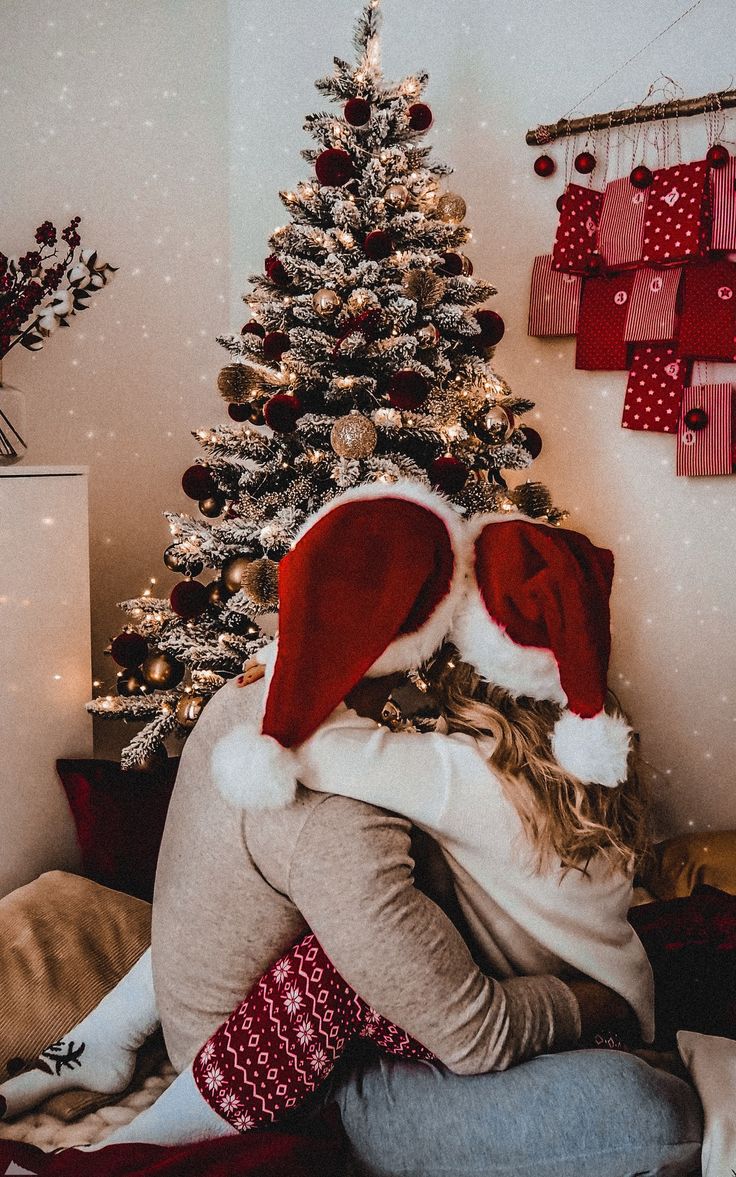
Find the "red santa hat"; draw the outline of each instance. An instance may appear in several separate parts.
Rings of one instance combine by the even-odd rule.
[[[213,750],[213,769],[220,789],[234,803],[247,808],[279,807],[294,799],[297,759],[288,751],[309,737],[365,675],[384,675],[423,664],[447,636],[465,588],[467,540],[462,519],[445,498],[419,484],[403,481],[391,484],[375,483],[357,487],[339,496],[308,519],[279,567],[279,633],[276,653],[269,670],[262,728],[241,724],[220,741]]]
[[[610,596],[614,565],[612,552],[594,546],[584,535],[515,516],[485,515],[473,520],[475,578],[471,577],[467,598],[450,635],[463,657],[488,681],[506,689],[514,696],[553,701],[564,708],[552,734],[552,751],[563,770],[583,781],[613,787],[626,780],[631,731],[621,718],[607,715],[604,710],[610,649]]]

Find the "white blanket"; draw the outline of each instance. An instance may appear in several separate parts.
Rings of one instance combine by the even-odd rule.
[[[736,1040],[680,1030],[677,1035],[678,1049],[696,1087],[704,1109],[704,1133],[702,1153],[702,1177],[731,1177],[736,1171]]]

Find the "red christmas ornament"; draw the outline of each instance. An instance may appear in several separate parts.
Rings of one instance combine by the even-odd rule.
[[[233,421],[241,423],[250,420],[251,410],[250,405],[238,403],[230,403],[228,406],[228,414]]]
[[[342,186],[354,177],[355,173],[354,165],[351,157],[347,151],[337,148],[329,148],[320,153],[315,162],[315,167],[317,178],[321,184],[328,186]]]
[[[368,233],[364,239],[363,248],[366,256],[372,260],[380,260],[389,256],[393,249],[393,243],[390,236],[386,230],[375,230]]]
[[[551,176],[556,169],[555,161],[548,154],[542,154],[534,160],[534,170],[537,175],[543,178],[547,178]]]
[[[301,415],[303,410],[300,400],[295,394],[287,393],[277,393],[266,403],[263,410],[265,422],[270,428],[279,433],[289,433],[294,431],[298,419]]]
[[[122,668],[134,668],[139,667],[148,654],[148,645],[144,637],[137,633],[124,632],[118,635],[111,643],[111,654],[113,658]]]
[[[264,267],[267,276],[273,284],[280,287],[290,286],[291,280],[281,260],[275,255],[271,255],[265,259]]]
[[[578,154],[574,161],[574,166],[578,173],[586,175],[592,173],[596,165],[596,160],[592,153],[585,151]]]
[[[415,103],[409,107],[407,113],[409,124],[412,130],[420,132],[426,130],[431,126],[433,119],[431,108],[426,103]]]
[[[186,580],[178,583],[173,588],[170,595],[170,602],[172,610],[184,620],[191,620],[201,615],[205,610],[209,602],[208,587],[198,580]]]
[[[687,411],[684,417],[684,423],[688,429],[697,432],[703,430],[707,425],[709,420],[707,412],[698,406]]]
[[[644,165],[639,165],[631,171],[629,179],[632,185],[638,189],[645,189],[651,185],[653,180],[653,174],[651,170]]]
[[[215,483],[209,468],[203,465],[195,464],[187,469],[183,474],[181,482],[182,488],[187,497],[197,500],[201,500],[217,493],[218,489]]]
[[[559,212],[562,212],[564,205],[564,192],[557,197],[556,203],[556,207]]]
[[[709,149],[706,156],[707,163],[713,168],[719,169],[725,166],[728,162],[730,158],[730,154],[726,147],[720,144],[716,144]]]
[[[392,374],[387,389],[388,398],[392,406],[397,409],[410,410],[416,409],[426,400],[429,390],[428,382],[424,376],[411,369],[401,369]]]
[[[253,319],[244,324],[241,330],[241,335],[253,334],[263,338],[266,333],[264,327],[254,319]]]
[[[445,252],[441,254],[442,258],[442,263],[439,269],[441,273],[447,276],[460,276],[463,272],[463,259],[461,255],[453,252]]]
[[[483,309],[475,313],[475,317],[481,329],[480,336],[472,337],[482,351],[499,344],[505,332],[505,325],[501,316],[492,310]]]
[[[459,492],[466,483],[469,471],[465,464],[459,459],[449,454],[440,456],[432,461],[428,469],[428,473],[430,480],[435,487],[446,494],[453,494]]]
[[[263,341],[263,353],[264,359],[270,362],[277,362],[288,348],[290,343],[288,334],[281,331],[272,331],[265,335]]]
[[[526,426],[521,426],[520,431],[524,436],[524,448],[530,453],[532,458],[536,459],[541,452],[543,444],[540,434],[533,428]]]
[[[364,126],[369,122],[371,115],[371,107],[369,102],[365,98],[354,97],[347,101],[344,108],[344,117],[346,122],[353,127],[360,127]]]

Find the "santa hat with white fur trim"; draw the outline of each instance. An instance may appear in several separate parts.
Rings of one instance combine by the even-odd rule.
[[[211,762],[220,790],[234,803],[245,808],[270,808],[288,804],[294,797],[298,763],[290,750],[309,737],[365,675],[384,675],[422,665],[445,640],[465,591],[467,527],[447,500],[419,484],[403,481],[391,484],[375,483],[350,489],[309,518],[279,566],[279,633],[276,654],[270,671],[261,729],[241,724],[215,745]]]
[[[556,702],[565,709],[553,730],[552,749],[560,768],[584,782],[614,787],[626,780],[631,731],[623,719],[604,713],[610,646],[610,599],[614,562],[612,552],[594,546],[584,535],[516,516],[486,515],[473,520],[475,578],[450,636],[464,658],[485,678],[516,696]]]

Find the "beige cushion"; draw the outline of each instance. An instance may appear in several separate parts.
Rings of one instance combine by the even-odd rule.
[[[8,1060],[34,1058],[42,1048],[72,1029],[126,973],[150,943],[150,904],[63,871],[52,871],[1,899],[0,904],[0,1082],[8,1078]],[[69,1120],[111,1101],[109,1096],[80,1091],[63,1093],[46,1102],[47,1111]],[[151,1063],[149,1051],[144,1064],[155,1065],[161,1049]]]
[[[690,895],[697,885],[705,884],[736,895],[736,831],[713,831],[705,833],[685,834],[660,843],[654,847],[652,858],[647,866],[642,878],[643,885],[661,901]]]
[[[736,1164],[736,1040],[688,1031],[679,1031],[677,1035],[678,1049],[698,1092],[704,1110],[704,1130],[702,1154],[702,1177],[726,1177],[734,1172]]]

